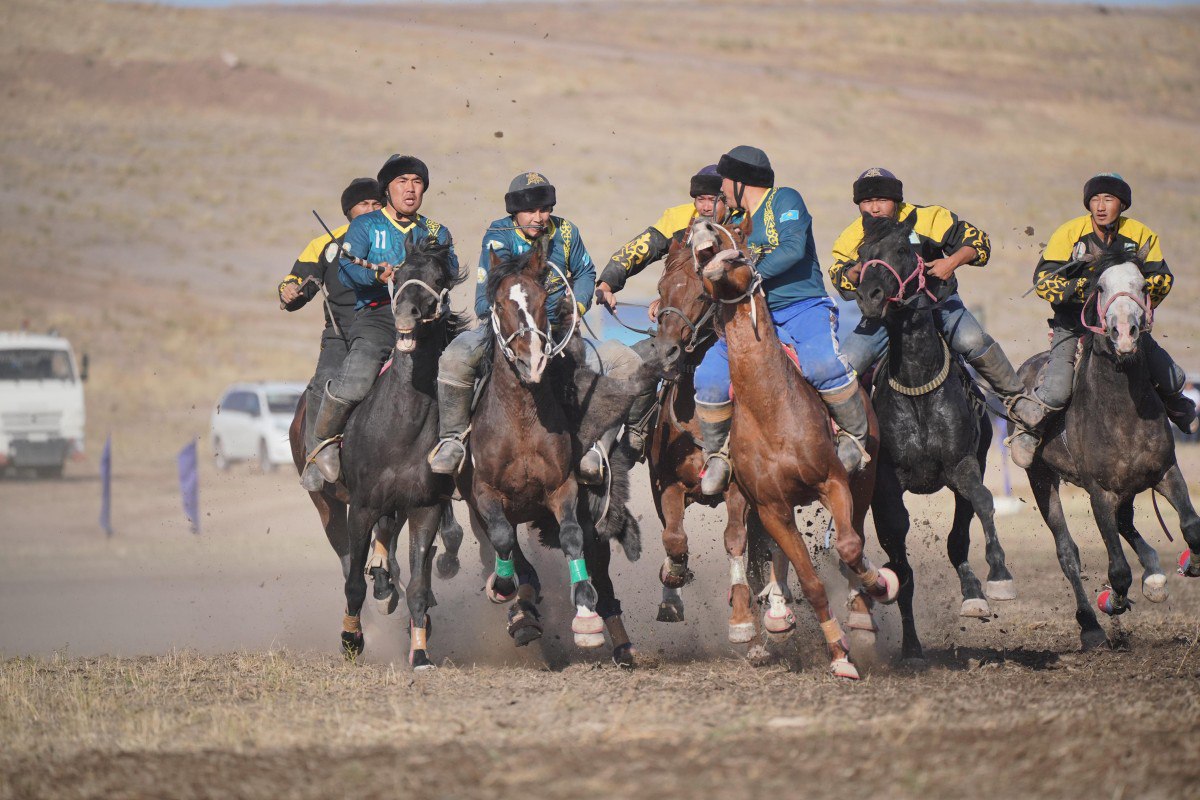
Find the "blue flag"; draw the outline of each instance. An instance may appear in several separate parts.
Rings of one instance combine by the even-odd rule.
[[[108,536],[114,535],[111,523],[111,481],[112,473],[111,432],[107,438],[99,463],[102,496],[99,524]]]
[[[196,442],[192,441],[181,449],[178,455],[178,469],[183,509],[190,522],[192,533],[200,533],[199,508],[197,447]]]

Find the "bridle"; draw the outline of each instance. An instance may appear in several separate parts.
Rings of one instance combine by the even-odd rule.
[[[1086,312],[1090,302],[1090,298],[1081,306],[1080,318],[1081,324],[1089,331],[1104,336],[1108,334],[1107,323],[1107,314],[1111,306],[1118,298],[1125,297],[1130,299],[1144,311],[1144,324],[1142,328],[1142,332],[1148,332],[1152,329],[1153,321],[1153,306],[1149,300],[1148,294],[1140,296],[1130,292],[1123,291],[1115,293],[1101,306],[1101,291],[1097,290],[1095,294],[1095,305],[1100,326],[1096,326],[1089,324],[1086,319]]]
[[[416,285],[435,297],[438,301],[437,312],[432,316],[419,319],[418,323],[429,323],[437,321],[446,315],[450,310],[449,297],[449,289],[438,289],[421,280],[413,278],[406,280],[393,290],[389,280],[389,290],[391,294],[391,305],[394,316],[398,302],[404,289],[411,285]]]
[[[742,303],[761,290],[763,278],[756,268],[754,264],[747,259],[745,263],[750,268],[752,275],[750,283],[745,291],[737,296],[732,298],[713,297],[717,304],[734,305]],[[739,250],[736,240],[725,226],[712,220],[707,220],[709,225],[715,228],[727,237],[732,247]],[[688,242],[692,252],[693,262],[697,274],[702,274],[702,269],[699,264],[697,252],[694,242]],[[756,307],[753,303],[749,306],[753,327],[757,332],[757,316]],[[710,309],[715,313],[716,305],[711,305]]]
[[[699,346],[715,335],[715,330],[707,324],[714,318],[716,311],[717,305],[710,300],[699,318],[694,322],[690,320],[684,311],[678,307],[670,306],[663,307],[658,310],[657,318],[661,321],[665,315],[673,314],[679,317],[682,322],[689,329],[689,338],[684,347],[684,352],[691,353]]]
[[[550,332],[526,325],[522,325],[506,338],[501,329],[499,316],[496,311],[496,303],[493,304],[490,314],[491,322],[496,341],[505,357],[514,364],[517,360],[517,355],[510,345],[514,340],[525,334],[530,334],[535,338],[541,338],[543,352],[549,359],[560,355],[567,346],[574,335],[579,322],[578,302],[569,281],[563,272],[551,262],[548,266],[559,275],[570,298],[572,313],[571,327],[561,341],[555,344]]]
[[[917,253],[917,267],[907,278],[902,279],[896,269],[889,263],[882,259],[871,259],[863,264],[859,279],[860,286],[863,275],[868,267],[879,265],[888,270],[898,282],[897,293],[884,302],[905,305],[911,302],[923,293],[936,302],[936,297],[926,286],[926,265],[922,257]],[[912,295],[906,299],[906,292],[909,283],[915,280],[916,285]]]

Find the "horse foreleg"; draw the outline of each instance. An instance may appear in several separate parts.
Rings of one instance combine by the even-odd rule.
[[[853,497],[848,484],[844,479],[831,478],[818,486],[820,500],[832,516],[835,529],[835,545],[841,561],[862,583],[864,589],[875,600],[889,604],[896,600],[900,585],[899,580],[894,571],[887,567],[875,568],[863,552],[864,538],[862,530],[854,527]]]
[[[731,608],[727,636],[731,643],[746,643],[752,641],[757,632],[751,607],[752,596],[748,580],[748,532],[747,519],[748,503],[736,484],[731,484],[725,494],[727,521],[723,539],[729,562],[730,577],[729,602]]]
[[[1072,589],[1077,604],[1076,619],[1081,629],[1082,648],[1086,650],[1108,643],[1108,639],[1088,601],[1081,579],[1081,568],[1079,552],[1067,526],[1059,492],[1060,479],[1044,465],[1035,463],[1027,472],[1031,489],[1040,512],[1055,540],[1056,552],[1060,566]]]
[[[611,553],[611,546],[608,541],[599,539],[588,531],[585,551],[588,565],[598,596],[596,608],[608,632],[612,648],[612,660],[618,666],[632,669],[635,665],[635,652],[623,623],[621,602],[616,597],[610,573]]]
[[[599,596],[588,572],[585,554],[585,533],[578,519],[578,487],[574,479],[570,478],[549,497],[548,507],[559,523],[559,540],[561,548],[568,560],[569,573],[572,586],[572,598],[577,610],[572,625],[575,643],[579,647],[592,648],[601,646],[604,642],[604,624],[595,607]]]
[[[1134,550],[1143,569],[1142,584],[1142,594],[1149,601],[1158,603],[1163,602],[1170,596],[1165,573],[1163,573],[1157,552],[1141,535],[1137,530],[1134,521],[1134,510],[1132,498],[1117,509],[1117,524],[1119,533]]]
[[[312,501],[318,512],[324,532],[330,545],[339,559],[344,579],[348,576],[351,560],[350,555],[347,522],[347,505],[329,494],[322,492],[309,493]]]
[[[1116,494],[1097,486],[1089,489],[1092,511],[1108,554],[1109,564],[1108,575],[1111,592],[1101,592],[1097,602],[1102,611],[1111,616],[1117,616],[1129,610],[1128,593],[1132,583],[1132,573],[1123,550],[1117,522],[1117,511],[1121,503],[1120,497]]]
[[[346,606],[341,637],[343,651],[347,658],[354,659],[364,651],[365,643],[361,626],[361,611],[366,595],[367,589],[364,571],[370,548],[370,530],[381,515],[376,509],[366,509],[351,505],[348,517],[348,537],[350,560],[350,568],[345,580]]]
[[[888,565],[896,574],[900,584],[897,602],[901,618],[902,632],[901,660],[906,666],[919,668],[925,665],[922,647],[916,630],[913,609],[913,601],[915,590],[915,577],[907,556],[906,538],[910,527],[910,517],[903,501],[903,489],[892,465],[882,459],[878,469],[872,504],[872,513],[878,539],[889,559]]]
[[[665,587],[679,589],[691,581],[693,575],[688,568],[688,542],[684,522],[686,507],[686,491],[682,483],[677,482],[664,487],[659,502],[660,511],[664,525],[662,533],[663,544],[666,557],[659,574],[660,580]]]
[[[441,540],[445,551],[437,557],[436,564],[437,574],[440,579],[447,580],[457,575],[460,565],[458,554],[464,537],[464,530],[455,517],[451,500],[446,500],[442,505],[439,523],[438,536]]]
[[[395,555],[399,531],[408,519],[403,512],[398,512],[395,517],[381,517],[374,526],[372,548],[366,567],[366,574],[371,578],[373,598],[377,608],[384,615],[391,615],[398,605],[403,585],[400,579],[399,568]]]
[[[970,533],[970,523],[976,513],[971,501],[954,490],[955,507],[952,526],[947,538],[947,555],[960,580],[960,588],[963,600],[960,609],[960,616],[973,618],[988,619],[991,615],[991,610],[979,581],[969,563]]]
[[[1016,596],[1015,585],[1011,574],[1006,565],[1006,558],[995,527],[994,498],[983,482],[980,461],[973,456],[963,460],[947,477],[952,489],[970,503],[983,528],[985,540],[985,558],[989,566],[986,593],[988,598],[999,601],[1014,600]],[[969,549],[969,529],[965,535]]]
[[[826,641],[831,660],[830,671],[836,676],[851,679],[858,679],[859,673],[849,659],[849,643],[842,630],[839,622],[830,613],[826,590],[815,569],[801,535],[795,524],[793,510],[789,502],[773,507],[757,505],[756,510],[765,528],[787,556],[795,569],[806,599],[816,613]]]
[[[409,662],[414,670],[434,669],[435,665],[428,657],[428,638],[430,631],[429,609],[436,604],[432,591],[431,582],[432,563],[436,549],[433,543],[443,512],[439,505],[412,509],[409,515],[409,549],[410,579],[407,589],[407,599],[410,616],[410,643]]]
[[[1185,552],[1180,559],[1180,572],[1186,577],[1200,577],[1200,519],[1193,506],[1186,483],[1178,464],[1171,467],[1155,489],[1169,501],[1179,515],[1183,537],[1191,554]]]

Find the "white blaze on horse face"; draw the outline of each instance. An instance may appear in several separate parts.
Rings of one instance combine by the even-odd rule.
[[[1138,336],[1145,325],[1145,310],[1132,298],[1144,296],[1145,279],[1138,267],[1130,262],[1106,269],[1100,279],[1100,307],[1106,310],[1103,325],[1113,340],[1117,354],[1127,355],[1136,351]],[[1110,302],[1109,298],[1124,293],[1132,296],[1118,296]]]
[[[529,307],[528,298],[524,288],[518,284],[514,284],[509,290],[509,299],[516,304],[523,318],[523,325],[528,329],[530,342],[529,349],[530,354],[529,361],[530,374],[529,379],[530,383],[538,383],[546,364],[546,358],[542,348],[539,344],[537,327]]]

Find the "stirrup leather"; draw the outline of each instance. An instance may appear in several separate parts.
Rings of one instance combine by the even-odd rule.
[[[861,464],[865,465],[872,462],[872,460],[863,443],[863,436],[856,436],[843,429],[839,429],[838,437],[844,436],[854,443],[860,452],[861,456]]]

